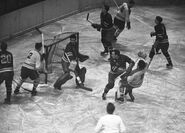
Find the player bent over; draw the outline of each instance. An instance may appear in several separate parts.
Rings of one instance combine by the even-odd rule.
[[[156,36],[155,42],[152,47],[151,52],[150,50],[149,56],[152,62],[153,56],[157,53],[158,53],[159,50],[161,50],[163,54],[166,58],[168,62],[168,64],[166,64],[167,69],[168,68],[172,68],[173,66],[171,59],[171,58],[168,51],[169,45],[168,37],[165,26],[162,22],[163,20],[163,18],[159,16],[156,16],[155,21],[156,24],[154,28],[155,30],[155,31],[150,33],[151,37]]]
[[[126,74],[129,74],[131,72],[132,68],[134,65],[135,64],[133,60],[127,56],[122,54],[121,55],[119,50],[112,50],[111,54],[110,63],[111,69],[108,76],[108,83],[104,89],[104,91],[102,95],[102,99],[105,100],[106,100],[106,96],[109,91],[109,90],[113,88],[115,83],[115,79],[123,73],[126,72]],[[129,65],[127,69],[126,70],[126,66],[127,62]]]
[[[26,59],[23,64],[21,68],[21,72],[20,77],[15,90],[14,93],[15,94],[19,94],[19,90],[24,81],[28,78],[29,78],[34,81],[33,82],[32,96],[35,96],[37,94],[37,90],[36,89],[39,84],[40,80],[39,76],[39,72],[41,69],[41,52],[40,54],[42,47],[42,43],[36,43],[35,45],[35,49],[30,51],[29,52]]]
[[[70,75],[70,71],[71,71],[69,67],[70,67],[70,65],[71,61],[75,61],[77,62],[77,66],[76,66],[74,71],[72,70],[75,74],[76,76],[76,84],[79,85],[83,85],[83,84],[85,80],[86,67],[80,68],[78,64],[78,59],[82,62],[88,59],[89,57],[87,55],[83,55],[78,52],[78,47],[76,37],[76,35],[71,35],[70,37],[70,41],[67,45],[64,51],[64,53],[62,57],[61,62],[63,70],[63,73],[57,80],[54,84],[54,88],[57,89],[61,90],[61,85],[62,85],[68,81],[69,80],[73,78],[73,77],[74,76]]]
[[[121,77],[120,83],[120,87],[119,88],[117,93],[116,91],[115,99],[120,101],[123,102],[124,100],[124,95],[130,94],[129,95],[131,99],[130,99],[133,103],[135,99],[135,98],[132,93],[133,88],[137,88],[141,86],[143,82],[145,73],[146,72],[148,68],[148,64],[145,59],[147,55],[144,53],[138,53],[138,54],[141,58],[139,60],[137,64],[137,68],[131,71],[129,75],[127,75],[123,74]],[[126,91],[125,89],[126,87]]]
[[[114,18],[114,26],[116,30],[114,34],[115,38],[116,39],[124,29],[125,27],[125,23],[128,30],[129,29],[131,28],[130,21],[131,8],[134,6],[135,2],[132,0],[130,0],[128,4],[124,2],[118,9],[116,16]]]
[[[12,82],[14,74],[13,67],[13,57],[12,52],[11,54],[8,50],[7,52],[7,44],[4,42],[1,43],[0,59],[0,84],[4,81],[5,81],[6,91],[7,96],[6,97],[4,101],[4,103],[11,104],[11,98],[12,86]]]

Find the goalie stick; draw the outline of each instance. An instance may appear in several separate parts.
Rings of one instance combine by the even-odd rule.
[[[87,13],[87,15],[86,19],[89,23],[93,24],[93,22],[89,20],[89,13]]]

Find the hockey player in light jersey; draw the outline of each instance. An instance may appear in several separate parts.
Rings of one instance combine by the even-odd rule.
[[[124,29],[125,27],[125,23],[128,30],[129,29],[131,28],[130,21],[130,17],[131,9],[134,5],[136,3],[132,0],[130,0],[128,4],[127,3],[123,3],[118,9],[115,17],[114,18],[114,26],[116,30],[114,34],[115,38],[115,40]]]
[[[12,103],[11,102],[11,98],[12,86],[12,82],[14,74],[13,67],[13,59],[12,52],[11,54],[8,50],[7,52],[7,44],[4,42],[1,43],[0,59],[0,84],[4,81],[5,81],[6,91],[7,96],[6,97],[4,102],[8,104]]]
[[[32,96],[35,96],[37,93],[36,89],[39,84],[40,81],[39,76],[39,72],[37,72],[41,70],[41,54],[40,52],[42,48],[42,43],[36,43],[35,45],[35,49],[30,51],[29,52],[26,59],[23,64],[21,68],[21,73],[20,78],[17,85],[15,90],[14,93],[14,94],[18,94],[19,92],[19,90],[24,81],[28,78],[29,78],[34,81],[33,82]]]
[[[147,56],[144,52],[140,52],[138,53],[139,59],[137,64],[137,68],[133,70],[128,74],[130,75],[124,75],[124,73],[121,77],[120,83],[119,81],[120,86],[118,90],[118,92],[116,92],[115,100],[119,100],[123,102],[124,100],[124,95],[130,94],[129,95],[131,99],[130,99],[133,103],[135,99],[135,98],[132,93],[133,88],[137,88],[141,86],[143,82],[145,73],[147,70],[149,66],[149,65],[145,60]]]

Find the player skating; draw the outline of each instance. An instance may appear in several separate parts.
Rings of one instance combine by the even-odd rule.
[[[100,24],[98,24],[92,23],[92,27],[98,30],[99,31],[101,31],[101,41],[103,45],[104,49],[105,50],[101,52],[102,57],[103,55],[107,55],[112,48],[113,34],[114,30],[112,21],[112,17],[110,13],[107,11],[109,11],[109,7],[108,5],[104,5],[102,8],[102,10],[100,16]]]
[[[125,95],[129,94],[130,98],[131,98],[130,101],[134,102],[135,98],[132,93],[133,88],[137,88],[141,86],[143,82],[145,73],[147,70],[149,66],[149,65],[146,61],[146,59],[147,55],[143,52],[139,52],[138,54],[139,58],[136,69],[132,70],[129,74],[130,75],[124,74],[121,76],[121,79],[119,83],[120,84],[118,90],[117,92],[116,90],[115,96],[115,100],[119,100],[119,101],[123,102],[124,100]]]
[[[11,102],[12,85],[13,75],[14,77],[13,62],[13,57],[12,52],[11,54],[8,50],[7,52],[7,43],[3,42],[1,44],[0,59],[0,84],[4,83],[2,82],[5,81],[6,91],[6,95],[7,95],[4,101],[4,103],[10,104]]]
[[[76,35],[71,35],[70,37],[70,41],[67,45],[64,51],[64,53],[62,57],[61,62],[63,70],[63,73],[57,80],[54,84],[54,88],[57,89],[61,90],[61,86],[69,80],[73,78],[73,77],[70,73],[71,71],[75,73],[76,78],[76,82],[77,86],[82,86],[84,85],[86,69],[85,67],[81,68],[79,67],[78,60],[81,62],[82,62],[88,59],[89,57],[87,55],[83,55],[78,52],[78,47],[76,37]],[[74,62],[75,60],[76,64],[75,70],[71,70],[70,67],[70,65],[73,60]]]
[[[159,16],[156,16],[155,20],[156,26],[155,24],[154,29],[155,31],[150,33],[151,37],[156,36],[155,42],[152,47],[151,52],[150,50],[149,56],[151,60],[150,62],[151,62],[155,54],[158,53],[159,50],[161,50],[163,54],[166,58],[168,62],[168,64],[166,64],[167,69],[168,68],[172,68],[173,66],[171,58],[168,51],[169,45],[168,37],[165,26],[162,22],[163,20],[163,18]]]
[[[135,64],[133,60],[129,57],[125,55],[122,54],[121,55],[119,50],[112,50],[111,54],[110,63],[111,69],[108,76],[108,83],[104,89],[104,91],[102,95],[102,99],[105,100],[106,100],[106,96],[109,91],[109,90],[113,88],[115,83],[115,79],[123,73],[129,74],[131,72],[132,68],[134,65]],[[129,64],[128,68],[126,68],[126,64],[128,63]]]
[[[116,15],[114,18],[114,26],[116,30],[114,34],[115,39],[119,36],[122,31],[124,30],[126,24],[127,29],[130,29],[131,27],[130,19],[131,9],[135,4],[136,3],[132,0],[130,0],[128,4],[124,2],[121,6],[118,7]]]
[[[40,54],[42,47],[42,43],[36,43],[35,45],[35,49],[30,51],[29,52],[26,59],[23,64],[21,68],[21,72],[20,77],[17,83],[16,90],[15,88],[14,94],[19,94],[19,90],[24,81],[28,78],[31,78],[29,79],[33,80],[33,88],[31,93],[33,97],[34,96],[37,94],[37,90],[36,89],[39,84],[40,80],[39,75],[39,71],[42,71],[41,62],[43,58],[42,57],[41,52]]]

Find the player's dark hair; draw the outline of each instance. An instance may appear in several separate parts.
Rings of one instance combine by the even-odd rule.
[[[105,10],[108,12],[110,7],[108,5],[104,5]]]
[[[115,109],[115,107],[113,103],[109,102],[107,105],[107,113],[109,114],[113,114],[113,113]]]
[[[133,0],[129,0],[129,5],[135,5],[135,1]]]
[[[160,16],[156,16],[156,19],[160,24],[163,20],[164,19]]]
[[[146,65],[145,61],[141,60],[139,60],[138,65],[139,69],[142,70],[146,67]]]
[[[2,51],[6,51],[7,49],[7,43],[6,42],[2,42],[1,45],[1,49]]]
[[[70,39],[76,39],[76,35],[74,34],[70,36]]]
[[[40,50],[38,49],[42,48],[42,43],[41,42],[39,43],[35,43],[35,49]]]
[[[120,55],[120,51],[116,49],[115,49],[111,52],[115,52],[116,53],[114,54],[119,56]]]

